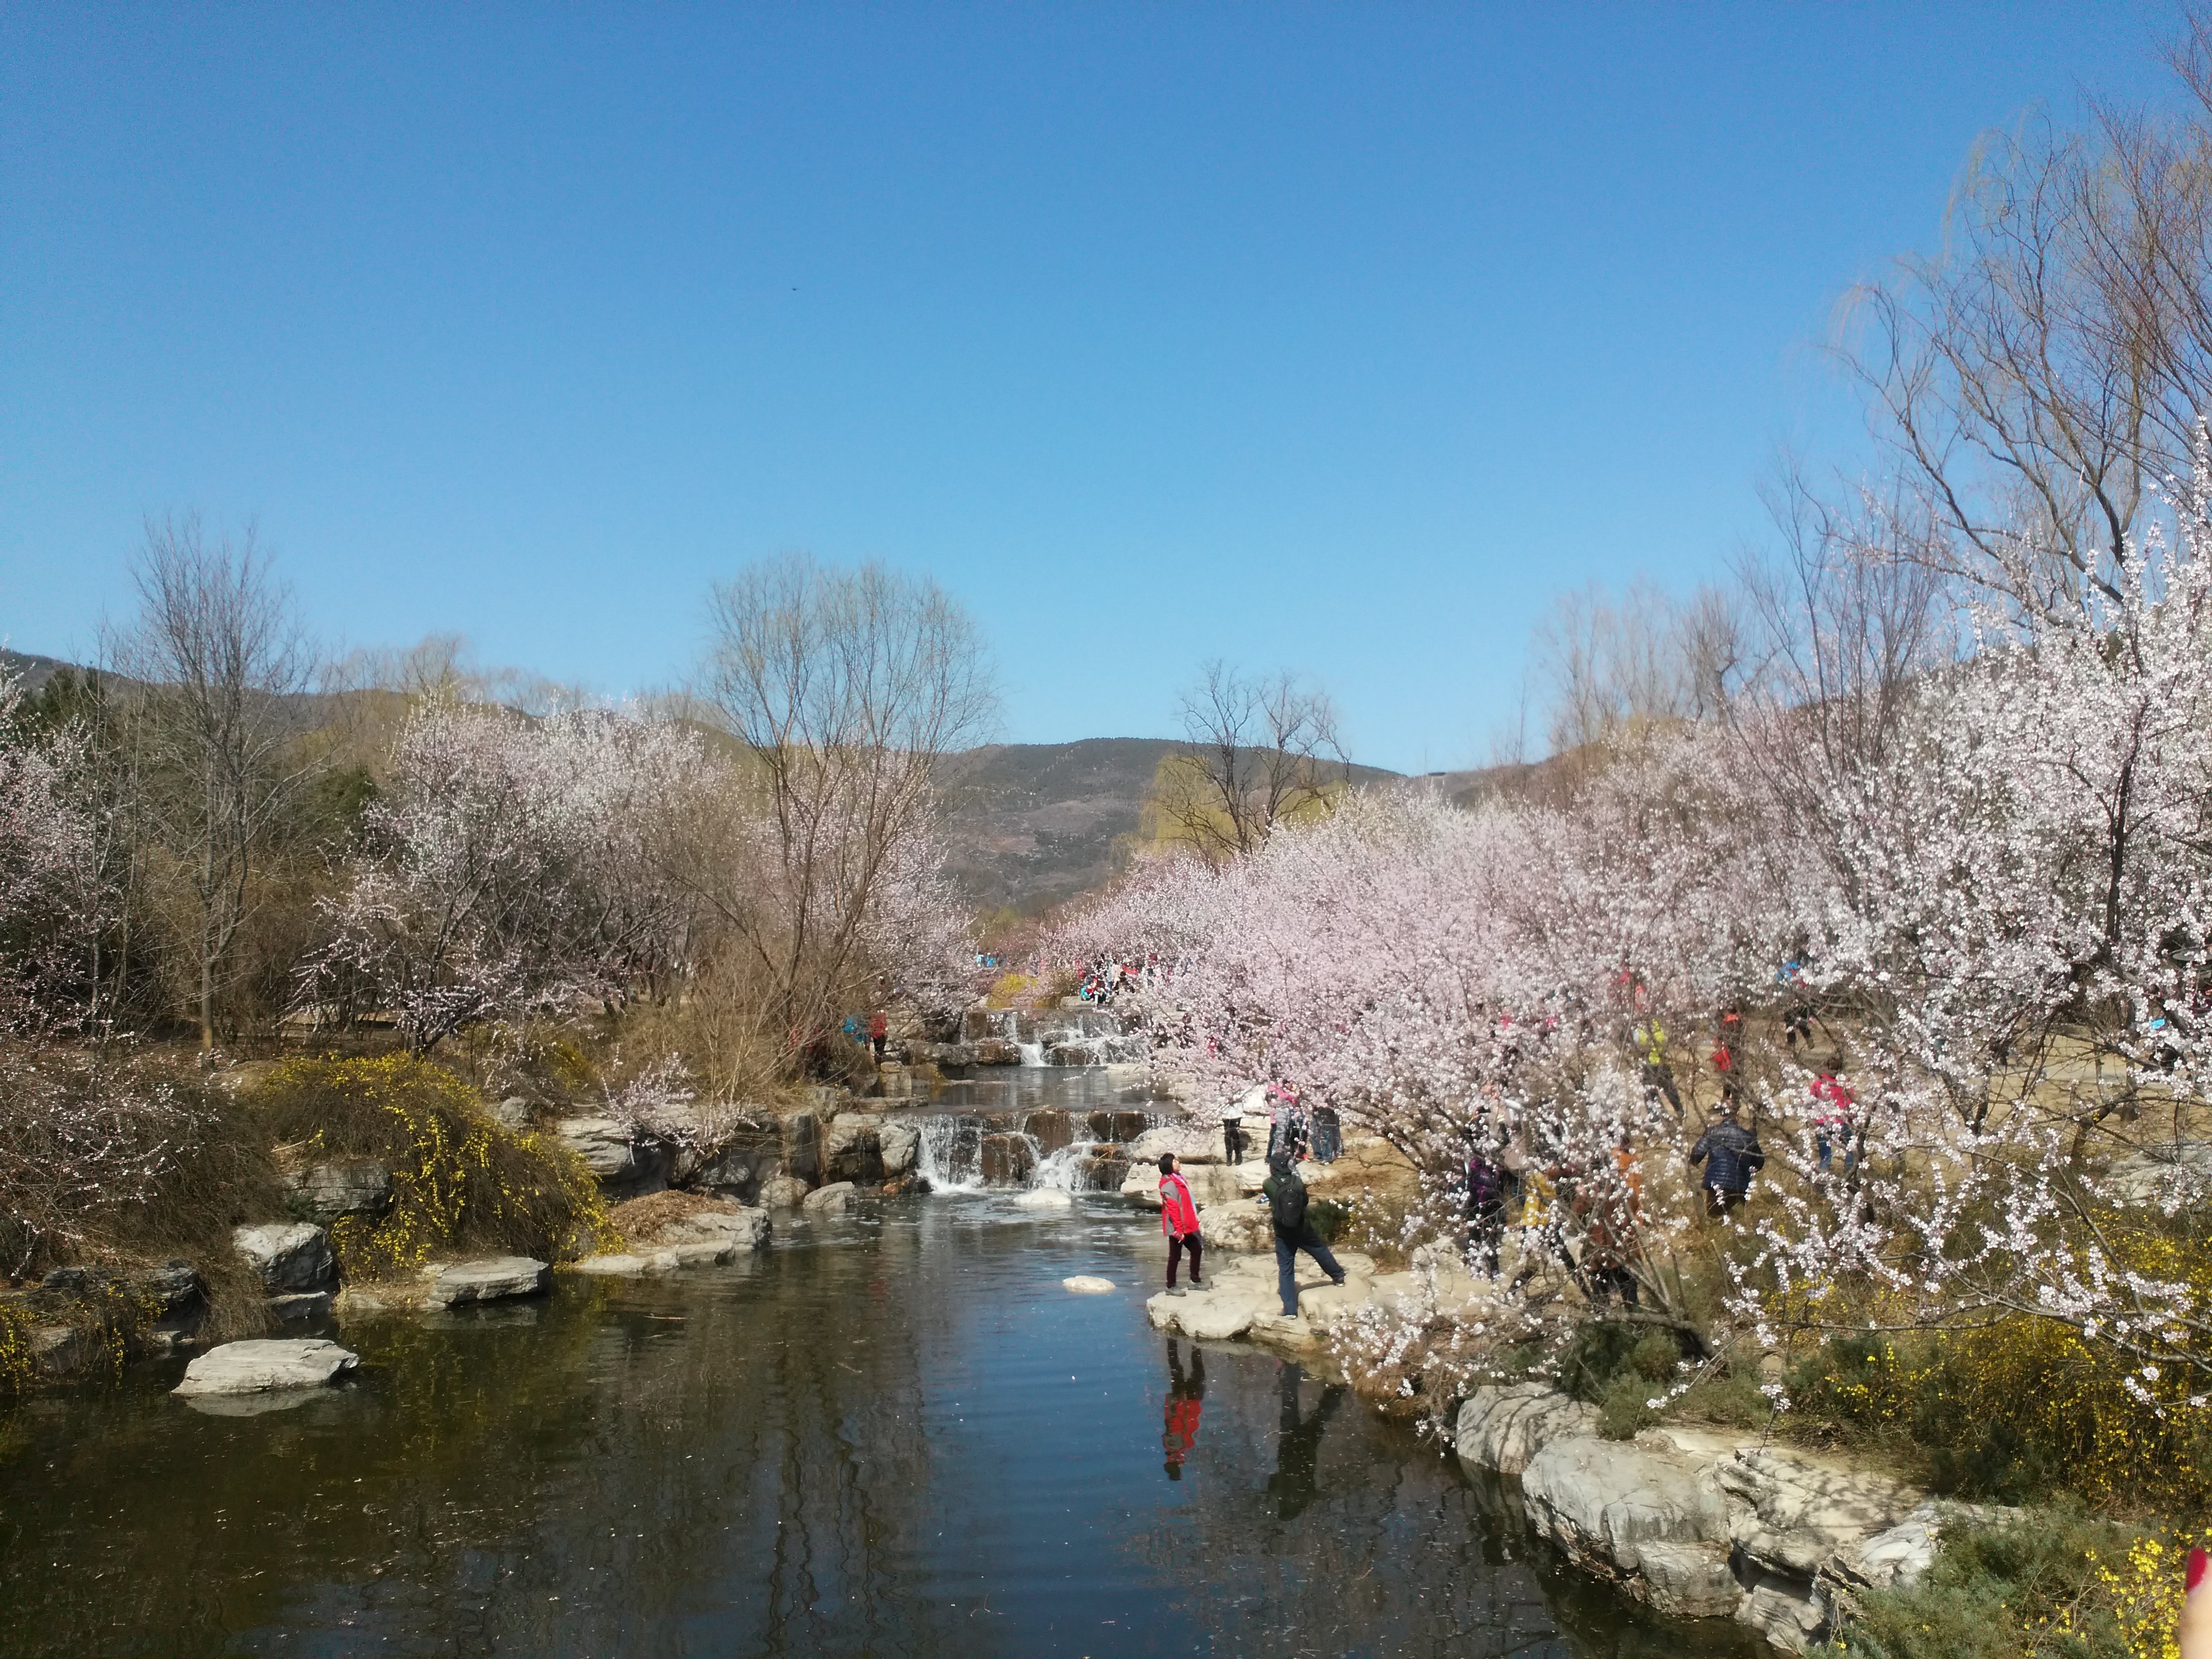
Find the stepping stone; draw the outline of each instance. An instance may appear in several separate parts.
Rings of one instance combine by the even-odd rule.
[[[1070,1292],[1089,1295],[1111,1293],[1115,1287],[1112,1280],[1093,1275],[1075,1275],[1062,1279],[1063,1288]]]
[[[479,1260],[449,1266],[439,1271],[425,1298],[428,1306],[445,1308],[543,1293],[550,1283],[548,1264],[528,1257],[512,1256]]]
[[[611,1253],[586,1257],[569,1264],[570,1271],[594,1276],[640,1276],[650,1271],[650,1264],[645,1256],[629,1253]]]
[[[242,1340],[222,1345],[193,1360],[173,1393],[185,1396],[253,1394],[310,1389],[325,1386],[359,1364],[359,1356],[325,1339]]]

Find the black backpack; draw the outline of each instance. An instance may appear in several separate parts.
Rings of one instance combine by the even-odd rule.
[[[1308,1188],[1294,1170],[1287,1170],[1276,1178],[1276,1189],[1272,1204],[1274,1227],[1278,1231],[1288,1234],[1300,1231],[1306,1224],[1309,1199]]]

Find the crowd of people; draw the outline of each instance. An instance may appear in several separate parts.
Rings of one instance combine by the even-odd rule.
[[[1808,1079],[1793,1111],[1790,1084],[1749,1098],[1744,1009],[1729,1004],[1714,1013],[1705,1042],[1690,1046],[1668,1033],[1638,975],[1622,969],[1612,1028],[1640,1088],[1643,1109],[1593,1134],[1588,1124],[1507,1100],[1508,1085],[1532,1078],[1562,1034],[1586,1042],[1601,1035],[1603,1018],[1577,1008],[1531,1019],[1501,1014],[1493,1025],[1494,1078],[1467,1121],[1453,1187],[1469,1271],[1495,1279],[1505,1271],[1507,1238],[1517,1233],[1516,1291],[1554,1265],[1594,1304],[1638,1304],[1644,1182],[1639,1133],[1650,1145],[1680,1135],[1707,1222],[1731,1224],[1767,1165],[1761,1122],[1798,1123],[1809,1133],[1817,1174],[1849,1179],[1859,1170],[1865,1129],[1840,1042],[1821,1027],[1804,988],[1803,963],[1788,960],[1775,975],[1781,994],[1773,1016],[1790,1075]],[[1688,1066],[1686,1091],[1676,1066]]]

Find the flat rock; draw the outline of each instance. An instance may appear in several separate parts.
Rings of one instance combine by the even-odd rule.
[[[632,1253],[609,1253],[583,1258],[568,1265],[570,1271],[591,1276],[641,1276],[651,1271],[651,1264],[646,1255]]]
[[[1074,1275],[1064,1279],[1061,1282],[1064,1289],[1073,1293],[1090,1295],[1106,1294],[1115,1291],[1114,1281],[1094,1275]]]
[[[281,1223],[234,1228],[233,1244],[270,1293],[281,1293],[315,1290],[325,1285],[335,1277],[336,1263],[326,1231],[310,1223]]]
[[[359,1364],[358,1356],[331,1341],[316,1339],[243,1340],[222,1345],[192,1360],[174,1392],[180,1395],[246,1395],[317,1388],[329,1384]]]
[[[332,1311],[333,1299],[328,1291],[307,1291],[288,1293],[270,1297],[266,1304],[270,1316],[280,1323],[304,1322],[327,1318]]]
[[[1025,1190],[1013,1200],[1017,1206],[1028,1210],[1040,1212],[1067,1212],[1073,1208],[1073,1200],[1068,1193],[1061,1189],[1047,1188]]]
[[[851,1207],[855,1194],[854,1182],[843,1181],[823,1187],[805,1195],[801,1206],[809,1214],[825,1215],[845,1213]]]
[[[451,1265],[438,1270],[424,1298],[429,1306],[445,1308],[543,1293],[550,1285],[549,1264],[531,1258],[511,1256],[480,1260]]]
[[[1573,1400],[1541,1382],[1478,1387],[1462,1405],[1456,1424],[1455,1445],[1459,1459],[1472,1467],[1508,1474],[1521,1474],[1538,1451],[1553,1440],[1569,1436],[1591,1436],[1596,1433],[1599,1415],[1595,1407]]]

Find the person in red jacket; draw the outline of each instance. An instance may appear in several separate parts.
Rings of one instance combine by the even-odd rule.
[[[873,1016],[870,1024],[869,1034],[875,1058],[879,1064],[884,1060],[887,1046],[888,1024],[886,1013],[878,1011]]]
[[[1184,1294],[1176,1285],[1181,1255],[1188,1249],[1190,1263],[1190,1285],[1202,1288],[1200,1272],[1202,1246],[1197,1208],[1185,1180],[1176,1170],[1176,1160],[1173,1153],[1162,1153],[1158,1162],[1163,1230],[1170,1242],[1166,1282],[1169,1295]]]

